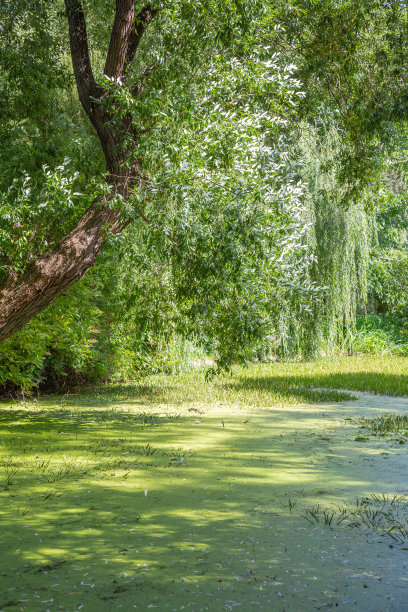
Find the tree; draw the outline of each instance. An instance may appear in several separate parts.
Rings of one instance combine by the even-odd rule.
[[[120,199],[127,200],[132,189],[143,181],[141,160],[137,158],[131,161],[138,136],[132,125],[131,115],[127,115],[116,121],[103,102],[109,92],[96,83],[91,66],[84,12],[80,0],[65,0],[69,27],[71,55],[79,98],[99,137],[106,161],[108,190],[96,199],[70,232],[52,250],[45,253],[34,262],[20,278],[11,269],[0,293],[0,341],[5,339],[23,326],[89,270],[102,247],[104,229],[108,227],[112,233],[120,232],[126,224],[122,209],[117,203]],[[147,4],[136,16],[134,0],[117,0],[115,17],[105,64],[105,75],[115,83],[125,79],[144,32],[158,11]],[[135,87],[132,93],[136,97],[139,89]],[[131,132],[131,139],[126,138]]]
[[[261,333],[278,304],[278,297],[289,292],[304,305],[315,289],[303,281],[303,263],[301,185],[296,184],[294,167],[287,154],[289,125],[284,116],[290,116],[300,97],[299,84],[293,77],[294,66],[281,64],[278,55],[271,55],[268,44],[274,35],[273,15],[263,3],[226,1],[221,8],[212,0],[198,3],[187,0],[135,8],[134,2],[118,0],[102,75],[95,77],[91,67],[84,11],[80,2],[66,0],[72,62],[81,105],[95,129],[105,157],[106,171],[90,190],[82,178],[83,196],[75,191],[75,178],[65,177],[65,162],[56,169],[44,168],[35,176],[7,189],[3,218],[9,229],[4,233],[3,264],[6,274],[0,297],[0,339],[6,339],[86,273],[108,237],[120,232],[133,219],[143,220],[154,241],[166,235],[169,261],[177,276],[177,291],[185,311],[207,321],[207,328],[216,330],[231,356],[233,343],[242,352],[248,338]],[[106,13],[98,19],[97,10],[106,4],[88,3],[87,12],[94,40],[103,41]],[[45,206],[24,195],[45,177],[48,188],[40,194],[54,218],[43,221],[37,210]],[[15,241],[24,255],[19,255],[7,235],[14,230],[24,235],[24,241]],[[42,10],[49,5],[49,14],[55,16],[54,4],[38,3]],[[50,203],[50,190],[60,203],[54,210]],[[13,109],[16,113],[25,99],[22,94]],[[41,131],[45,121],[39,112],[37,123]],[[64,228],[75,219],[77,224],[64,234]],[[61,229],[54,220],[63,211]],[[98,47],[95,62],[100,64],[101,52]],[[97,193],[88,207],[89,193]],[[49,237],[41,227],[52,227]],[[26,11],[23,2],[14,10]],[[44,24],[37,37],[44,38]],[[69,202],[70,214],[64,214]],[[18,22],[18,32],[25,31]],[[16,218],[17,208],[23,213]]]
[[[352,197],[373,180],[376,168],[381,167],[387,152],[387,145],[394,134],[398,124],[406,122],[408,115],[406,87],[408,60],[408,50],[406,33],[408,14],[406,0],[348,0],[288,0],[279,16],[284,29],[279,45],[298,65],[297,77],[301,79],[306,93],[300,112],[305,119],[329,112],[340,130],[344,141],[350,146],[348,153],[343,156],[339,172],[344,184],[348,185],[348,194]]]
[[[84,110],[96,130],[105,157],[107,173],[103,192],[98,196],[72,229],[55,246],[38,257],[21,276],[10,266],[0,294],[0,340],[7,338],[43,309],[77,280],[81,278],[94,263],[103,243],[106,230],[114,234],[120,232],[128,222],[121,203],[127,201],[136,188],[142,190],[146,178],[143,172],[143,161],[136,152],[142,134],[150,131],[152,126],[144,125],[136,127],[131,112],[121,112],[114,94],[121,89],[126,92],[129,101],[136,101],[145,88],[150,74],[156,70],[156,65],[147,66],[138,79],[129,79],[132,65],[146,31],[161,9],[148,3],[137,12],[134,0],[116,0],[116,10],[104,67],[102,83],[96,81],[91,65],[84,9],[80,0],[66,0],[65,5],[68,19],[71,55],[78,95]],[[180,14],[193,10],[188,1],[172,10]],[[198,26],[203,18],[209,17],[208,6],[204,5],[204,9],[197,14]],[[232,1],[230,8],[235,9]],[[219,27],[216,36],[220,34]]]

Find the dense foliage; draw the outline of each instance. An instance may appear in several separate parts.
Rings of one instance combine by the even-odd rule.
[[[130,223],[119,237],[106,232],[104,251],[92,271],[0,347],[0,386],[28,389],[42,381],[128,379],[150,371],[168,371],[194,364],[207,351],[221,367],[274,352],[281,357],[315,356],[340,350],[364,350],[361,330],[374,328],[376,317],[356,326],[357,316],[366,312],[403,322],[408,315],[406,292],[408,263],[405,194],[404,61],[405,45],[400,42],[406,19],[402,3],[317,2],[259,3],[179,0],[168,7],[158,2],[150,8],[160,10],[139,44],[140,49],[123,82],[105,76],[103,65],[114,15],[114,2],[84,2],[95,79],[106,92],[104,103],[112,122],[130,118],[132,129],[138,133],[137,146],[124,138],[120,147],[129,148],[129,164],[143,159],[143,176],[128,198],[114,200]],[[42,254],[55,247],[96,198],[109,191],[100,144],[79,103],[72,74],[65,10],[62,2],[13,2],[0,6],[0,135],[5,145],[0,152],[0,287],[11,275],[18,280]]]

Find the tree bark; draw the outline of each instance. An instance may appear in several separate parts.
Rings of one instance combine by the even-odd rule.
[[[123,146],[124,136],[131,133],[136,146],[138,135],[132,131],[132,121],[129,115],[120,122],[112,122],[113,117],[104,109],[104,98],[109,94],[95,82],[90,61],[85,18],[81,0],[65,0],[68,20],[72,63],[80,102],[98,134],[105,157],[108,174],[107,182],[110,188],[109,193],[97,198],[69,233],[51,250],[45,253],[29,266],[19,279],[11,268],[5,283],[0,289],[0,342],[14,334],[84,275],[93,265],[102,248],[106,231],[118,233],[128,224],[120,205],[112,205],[115,198],[127,200],[133,188],[137,187],[143,179],[141,159],[129,164],[127,160],[133,149],[132,145]],[[144,31],[157,12],[152,10],[148,3],[135,18],[134,0],[116,0],[116,12],[105,67],[106,74],[121,86],[121,79],[134,57]]]
[[[93,264],[102,247],[103,239],[103,228],[111,226],[120,232],[122,223],[120,219],[120,212],[109,209],[106,203],[95,201],[67,236],[64,237],[56,247],[39,258],[27,269],[23,276],[16,280],[10,279],[3,288],[0,294],[0,342],[4,340],[20,329],[36,315],[43,310],[57,297],[83,276]]]
[[[132,28],[134,17],[134,0],[117,0],[116,5],[116,10],[115,19],[113,27],[104,71],[105,75],[112,78],[116,81],[122,74],[127,53],[129,36]]]

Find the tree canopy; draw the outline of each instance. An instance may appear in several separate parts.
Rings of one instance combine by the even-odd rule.
[[[58,335],[69,327],[58,315],[65,311],[71,324],[82,295],[89,298],[94,313],[80,311],[87,353],[95,328],[110,341],[118,335],[138,336],[129,321],[141,307],[158,335],[173,330],[206,338],[224,366],[275,339],[286,353],[313,352],[322,337],[333,337],[354,321],[370,286],[369,260],[383,216],[390,217],[394,195],[392,168],[404,148],[406,105],[406,5],[401,2],[341,2],[337,0],[269,2],[183,0],[145,3],[132,0],[47,2],[43,1],[4,3],[0,9],[0,129],[4,146],[0,154],[0,336],[8,349],[37,326],[56,316]],[[146,277],[158,299],[156,312],[140,295]],[[99,255],[98,266],[77,288],[65,293],[93,267]],[[57,336],[44,334],[44,356]],[[26,330],[14,335],[35,317]],[[148,329],[138,318],[139,329]],[[56,300],[55,306],[41,315]]]

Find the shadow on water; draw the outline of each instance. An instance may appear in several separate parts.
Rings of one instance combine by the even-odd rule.
[[[364,483],[345,477],[344,470],[332,471],[329,484],[324,466],[313,459],[328,450],[327,438],[317,435],[315,416],[309,411],[285,408],[285,419],[268,411],[258,414],[255,420],[231,412],[231,422],[209,414],[197,420],[194,416],[158,416],[153,419],[133,401],[121,407],[109,395],[110,409],[96,397],[94,410],[89,407],[89,398],[72,397],[64,407],[45,410],[43,406],[4,410],[1,415],[2,483],[0,522],[0,546],[8,553],[0,558],[0,577],[5,587],[0,598],[0,609],[25,609],[102,610],[158,607],[156,609],[228,610],[241,603],[243,609],[284,610],[300,597],[304,610],[313,609],[312,601],[333,602],[335,595],[322,596],[322,584],[330,581],[334,566],[321,566],[321,556],[306,554],[307,547],[326,545],[332,536],[319,526],[311,527],[292,513],[289,499],[299,503],[306,490],[315,497],[335,489],[360,490]],[[359,461],[361,452],[358,447],[348,457],[349,462]],[[252,384],[275,385],[273,376]],[[302,431],[313,437],[311,443],[296,434]],[[250,385],[252,381],[242,379],[237,385]],[[350,576],[341,574],[341,585]]]

